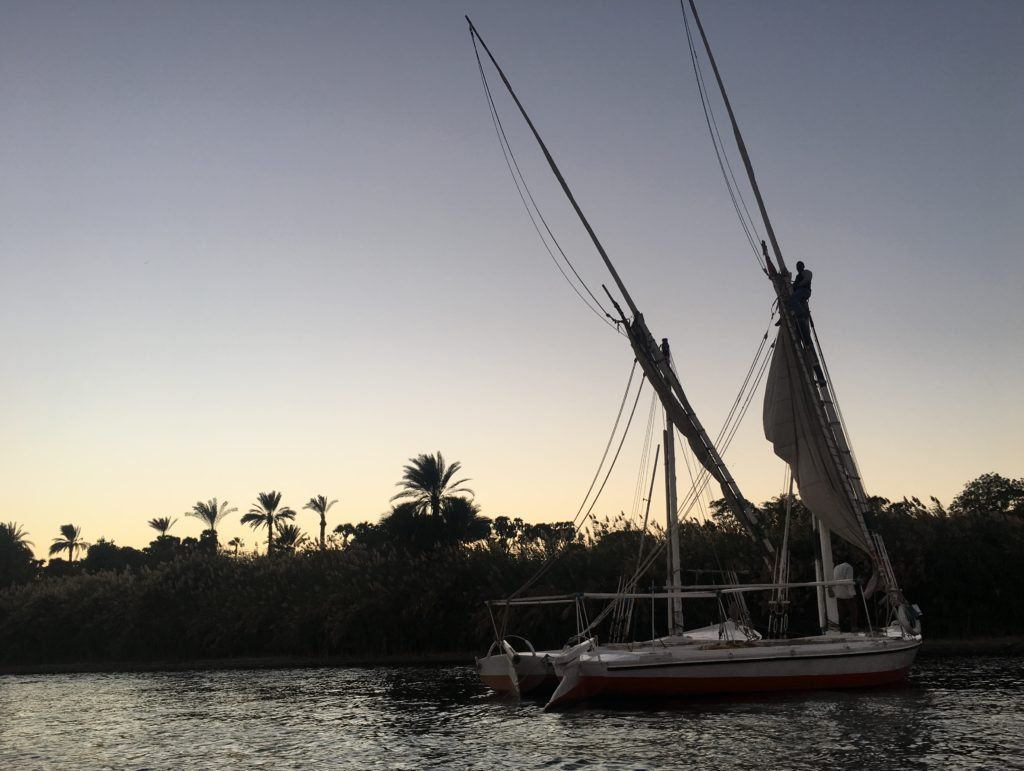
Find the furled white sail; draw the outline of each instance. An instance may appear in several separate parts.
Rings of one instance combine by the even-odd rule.
[[[853,507],[844,487],[843,472],[831,454],[815,409],[815,396],[805,384],[799,366],[798,355],[789,334],[783,329],[777,338],[766,385],[763,418],[765,436],[772,444],[776,454],[789,464],[799,489],[800,497],[809,510],[835,534],[870,555],[874,553],[861,516]]]

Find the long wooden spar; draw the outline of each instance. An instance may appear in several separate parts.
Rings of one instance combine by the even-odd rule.
[[[774,546],[765,536],[760,512],[745,499],[710,438],[689,403],[678,378],[671,368],[669,358],[658,345],[600,241],[568,185],[553,157],[500,66],[470,19],[466,16],[472,38],[480,43],[531,131],[551,170],[599,254],[630,311],[631,320],[619,309],[620,316],[637,359],[660,399],[672,424],[684,435],[698,460],[719,483],[729,508],[758,544],[767,566],[772,569],[776,553]]]

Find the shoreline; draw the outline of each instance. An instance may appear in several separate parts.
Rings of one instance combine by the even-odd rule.
[[[0,665],[0,676],[11,675],[200,671],[297,668],[384,667],[419,667],[470,666],[480,652],[451,652],[449,653],[395,654],[375,656],[279,656],[173,660],[131,661],[95,661],[43,664]],[[922,658],[940,657],[999,656],[1024,656],[1024,636],[1005,636],[989,638],[959,639],[925,639],[919,654]]]
[[[365,668],[388,667],[434,667],[467,665],[472,663],[478,653],[450,653],[394,654],[371,656],[274,656],[203,659],[105,661],[94,661],[42,664],[0,664],[0,676],[13,675],[99,673],[142,672],[163,672],[305,668],[335,668],[350,667]]]

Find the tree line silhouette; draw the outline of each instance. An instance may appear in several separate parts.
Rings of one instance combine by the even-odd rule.
[[[45,565],[35,559],[25,530],[14,522],[0,523],[0,665],[16,665],[197,659],[258,656],[367,657],[409,656],[486,650],[500,620],[491,615],[484,601],[504,598],[540,573],[530,594],[615,591],[635,565],[641,540],[658,549],[664,536],[642,532],[625,515],[592,521],[581,531],[570,522],[532,524],[513,516],[483,517],[459,473],[462,465],[437,454],[414,457],[405,468],[391,510],[376,523],[344,524],[327,533],[327,513],[336,502],[316,495],[304,507],[320,516],[319,538],[308,539],[294,524],[295,511],[282,505],[280,492],[262,493],[241,520],[266,536],[266,555],[239,555],[240,538],[220,546],[216,526],[237,509],[215,499],[197,503],[189,513],[207,525],[198,539],[171,537],[172,517],[149,520],[159,535],[142,551],[103,540],[88,545],[76,525],[62,525]],[[922,607],[927,638],[1024,635],[1024,601],[1017,589],[1024,581],[1024,480],[986,474],[968,483],[947,509],[938,501],[872,499],[871,506],[905,594]],[[681,523],[680,544],[689,583],[705,582],[731,570],[760,581],[756,548],[720,501],[706,521]],[[509,629],[526,631],[536,645],[560,646],[575,629],[572,605],[518,610]],[[793,502],[790,544],[793,581],[812,580],[814,546],[809,514],[797,500]],[[816,625],[814,598],[794,596],[790,628],[795,635]],[[780,543],[788,500],[783,495],[763,504],[768,536]],[[634,632],[642,636],[661,621],[658,609],[643,606],[633,617]],[[688,610],[687,627],[714,622],[717,609],[695,605]],[[651,586],[664,585],[664,566],[659,564],[648,578]],[[863,573],[868,568],[840,546],[835,557],[852,561]]]

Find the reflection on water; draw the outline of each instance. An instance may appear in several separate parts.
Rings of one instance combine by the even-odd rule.
[[[0,677],[0,768],[21,769],[423,769],[655,769],[700,767],[712,769],[1024,768],[1024,723],[1019,702],[1024,689],[1024,659],[970,658],[921,660],[909,686],[866,692],[830,692],[782,697],[692,701],[652,705],[621,704],[584,707],[546,715],[537,701],[511,702],[491,695],[478,684],[472,668],[310,669],[168,673],[97,674]]]

